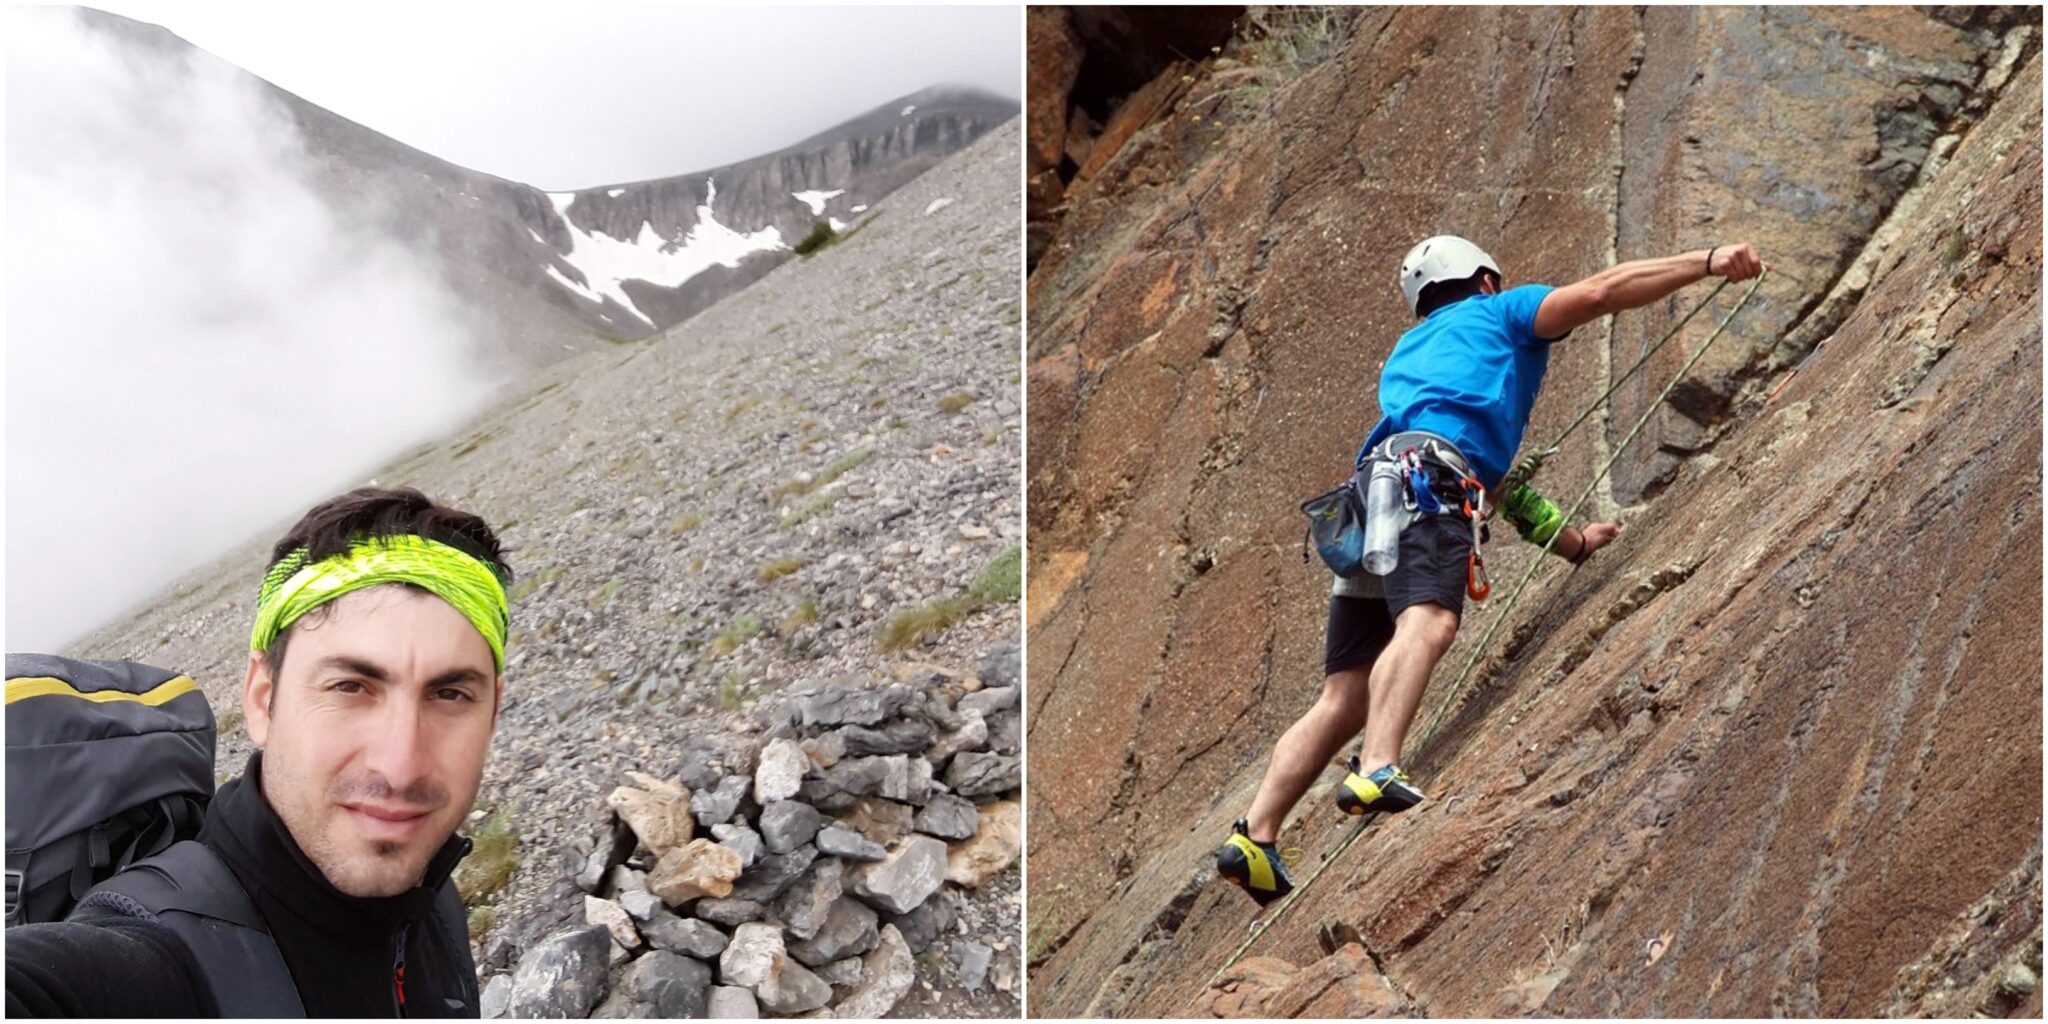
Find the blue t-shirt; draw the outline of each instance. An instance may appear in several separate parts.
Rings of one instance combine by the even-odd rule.
[[[1504,478],[1520,445],[1547,366],[1549,342],[1535,337],[1533,319],[1552,286],[1532,284],[1514,287],[1495,295],[1478,294],[1435,310],[1399,338],[1383,369],[1378,395],[1383,417],[1365,443],[1365,452],[1393,433],[1417,430],[1440,435],[1459,447],[1490,491]]]

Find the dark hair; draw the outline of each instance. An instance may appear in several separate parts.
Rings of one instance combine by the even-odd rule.
[[[1502,283],[1498,274],[1488,269],[1482,268],[1467,278],[1460,280],[1434,282],[1424,286],[1418,297],[1417,314],[1418,318],[1426,317],[1437,309],[1481,293],[1483,281],[1491,275],[1496,291]]]
[[[273,566],[301,547],[307,550],[309,560],[318,561],[344,553],[362,540],[395,535],[415,535],[448,545],[482,561],[508,586],[514,574],[505,561],[499,540],[483,518],[436,504],[415,488],[357,488],[311,508],[274,546],[267,566]],[[265,653],[266,665],[274,682],[282,665],[292,628],[281,631]],[[323,614],[330,605],[321,605],[299,620],[304,621]]]

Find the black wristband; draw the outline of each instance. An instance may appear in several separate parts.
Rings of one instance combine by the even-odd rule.
[[[1712,276],[1712,257],[1718,249],[1718,246],[1710,248],[1706,261],[1706,276]]]

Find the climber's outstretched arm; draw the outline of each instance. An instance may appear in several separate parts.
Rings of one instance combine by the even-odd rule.
[[[1534,332],[1538,338],[1559,338],[1579,326],[1620,311],[1647,305],[1708,276],[1721,276],[1731,281],[1747,280],[1769,268],[1748,244],[1734,244],[1662,257],[1624,262],[1569,285],[1556,288],[1544,298],[1533,321]]]

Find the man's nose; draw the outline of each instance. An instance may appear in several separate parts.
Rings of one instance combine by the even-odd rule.
[[[429,766],[428,736],[422,709],[418,701],[396,697],[387,701],[374,726],[374,735],[367,738],[365,766],[393,789],[390,800],[411,802],[404,794],[425,777]]]

